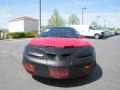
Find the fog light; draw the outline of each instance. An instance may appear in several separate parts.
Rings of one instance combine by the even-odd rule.
[[[33,65],[27,64],[23,64],[24,67],[27,71],[32,73],[35,72],[35,67]]]
[[[51,68],[49,69],[50,75],[50,76],[58,78],[65,77],[67,77],[69,74],[69,69],[67,68]]]

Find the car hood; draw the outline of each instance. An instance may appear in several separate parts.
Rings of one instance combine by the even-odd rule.
[[[50,46],[63,48],[67,46],[71,46],[75,47],[80,46],[91,46],[91,44],[87,41],[85,39],[75,38],[56,38],[44,37],[40,37],[38,38],[33,38],[29,43],[29,45],[35,45],[46,46]]]

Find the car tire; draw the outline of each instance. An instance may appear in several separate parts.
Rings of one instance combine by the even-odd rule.
[[[35,79],[39,79],[40,77],[41,76],[33,75],[31,76]]]
[[[94,37],[96,39],[100,39],[100,35],[99,34],[95,34]]]

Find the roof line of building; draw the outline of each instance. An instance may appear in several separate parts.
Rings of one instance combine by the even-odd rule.
[[[20,17],[13,19],[9,20],[8,22],[18,21],[21,20],[30,19],[38,21],[38,19],[33,18],[25,16],[24,17]]]

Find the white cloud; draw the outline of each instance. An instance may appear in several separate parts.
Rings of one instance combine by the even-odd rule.
[[[117,12],[113,13],[115,12],[103,13],[99,12],[101,13],[95,12],[97,13],[89,13],[86,15],[93,16],[99,16],[97,15],[102,16],[120,16],[120,12]]]
[[[4,9],[3,9],[0,8],[0,28],[7,28],[8,24],[8,19],[9,21],[12,16],[13,15],[8,12],[8,10]]]
[[[85,23],[90,24],[94,19],[96,22],[97,16],[100,16],[99,23],[102,25],[104,25],[104,20],[106,20],[106,21],[109,26],[113,26],[120,27],[120,22],[119,24],[120,18],[120,12],[112,13],[113,12],[109,13],[89,13],[84,16],[85,18]]]
[[[1,9],[0,10],[0,18],[5,18],[12,17],[12,15],[7,11],[9,10]]]
[[[94,4],[103,3],[111,0],[79,0],[77,1],[73,4],[78,5],[83,5]]]
[[[13,16],[10,14],[0,14],[0,18],[8,18]]]

